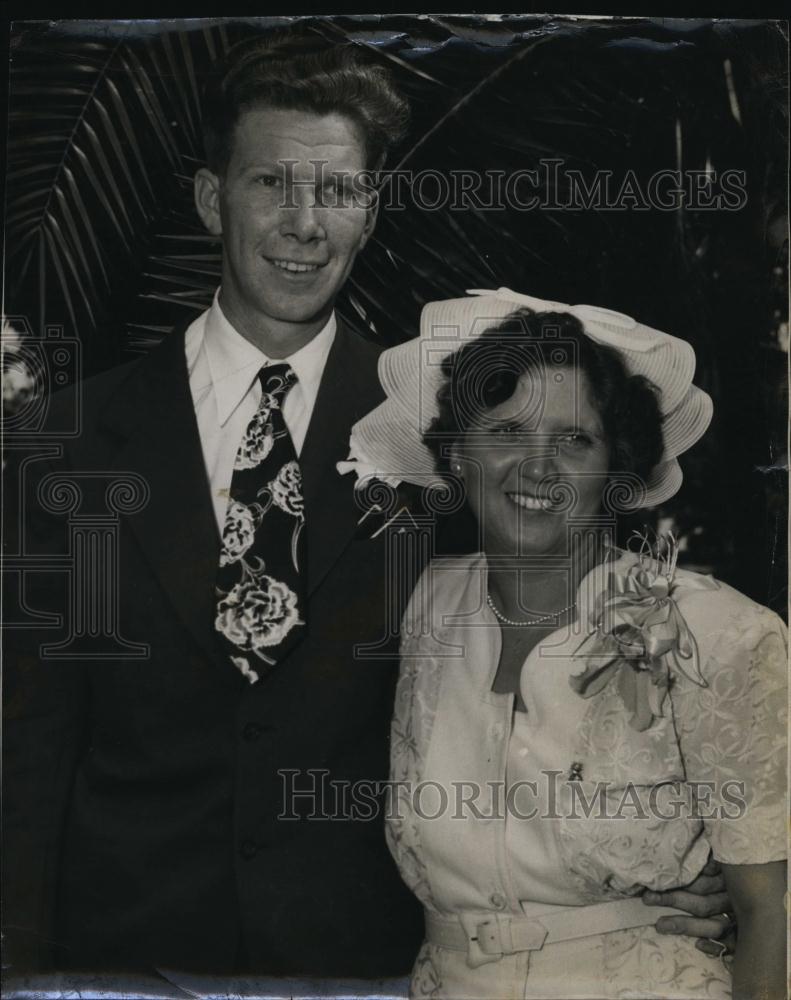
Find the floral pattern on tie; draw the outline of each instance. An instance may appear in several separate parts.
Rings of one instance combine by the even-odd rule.
[[[268,403],[266,395],[262,400],[263,410],[259,409],[248,426],[236,457],[234,469],[239,470],[254,468],[262,462],[270,453],[274,444],[274,432],[270,421],[271,413],[274,409],[278,408],[276,400]]]
[[[242,558],[253,542],[256,524],[255,516],[251,508],[242,503],[232,500],[229,504],[226,516],[220,560],[220,565],[223,566]]]
[[[275,365],[261,370],[262,394],[259,406],[248,426],[237,453],[223,532],[218,575],[216,629],[232,647],[231,661],[252,684],[260,679],[261,666],[275,664],[277,650],[295,627],[306,624],[300,610],[300,540],[305,522],[301,472],[282,413],[282,402],[297,377],[288,365]]]
[[[297,606],[297,595],[285,584],[263,573],[259,575],[252,574],[252,579],[236,585],[218,605],[217,628],[240,649],[254,651],[279,644],[292,627],[300,622]]]
[[[296,461],[292,461],[282,467],[276,479],[271,482],[269,488],[272,500],[281,509],[292,516],[302,519],[304,515],[304,507],[302,493],[302,483],[300,470]]]

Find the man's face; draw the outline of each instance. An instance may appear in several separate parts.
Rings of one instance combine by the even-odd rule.
[[[209,231],[222,236],[223,254],[221,305],[232,324],[251,339],[261,330],[303,342],[316,333],[327,320],[337,294],[351,270],[356,256],[373,228],[375,212],[353,197],[352,185],[366,168],[364,138],[353,121],[336,113],[323,115],[261,106],[242,112],[234,130],[227,169],[221,178],[202,170],[196,183],[198,209]]]

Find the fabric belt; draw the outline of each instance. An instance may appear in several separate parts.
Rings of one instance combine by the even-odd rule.
[[[673,907],[647,906],[638,897],[579,906],[566,906],[542,911],[539,917],[483,911],[463,911],[455,917],[442,917],[425,910],[427,941],[447,949],[466,952],[468,965],[473,968],[498,960],[504,955],[541,949],[544,945],[631,928],[653,925],[660,916],[690,916],[684,911]]]

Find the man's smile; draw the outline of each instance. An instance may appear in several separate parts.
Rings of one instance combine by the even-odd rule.
[[[314,272],[327,265],[325,263],[315,263],[295,261],[286,259],[281,259],[265,257],[268,263],[281,270],[292,273],[309,273]]]

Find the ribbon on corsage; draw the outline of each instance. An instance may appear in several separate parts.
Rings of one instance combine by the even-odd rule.
[[[653,549],[647,536],[635,533],[641,544],[637,561],[625,572],[610,572],[607,587],[598,595],[589,615],[589,633],[574,653],[588,661],[583,670],[569,678],[572,688],[584,698],[591,698],[613,681],[630,716],[629,723],[636,730],[645,731],[662,712],[674,671],[703,687],[708,685],[700,671],[697,644],[674,598],[679,586],[676,577],[678,545],[672,534],[657,539],[657,553]],[[684,590],[716,590],[720,587],[711,577],[684,577]]]

